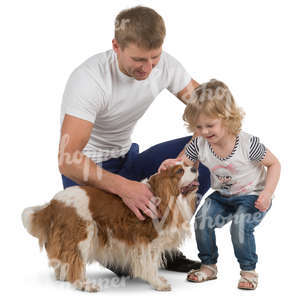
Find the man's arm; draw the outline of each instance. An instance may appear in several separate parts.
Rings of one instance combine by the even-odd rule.
[[[200,84],[193,79],[191,79],[191,80],[187,86],[184,89],[177,93],[177,98],[183,102],[185,104],[187,104],[191,97],[192,93],[194,90],[196,88],[200,86]],[[179,158],[183,156],[184,154],[184,148],[179,154],[177,158]],[[197,136],[197,135],[195,132],[191,140]]]
[[[140,211],[141,210],[150,217],[156,217],[157,214],[155,206],[151,201],[153,195],[145,184],[135,181],[129,180],[121,176],[109,172],[98,166],[90,159],[82,153],[82,151],[89,139],[93,126],[91,122],[66,114],[62,126],[58,157],[59,163],[59,169],[61,173],[79,184],[90,185],[110,192],[119,195],[127,206],[131,209],[140,220],[144,219]]]
[[[201,85],[193,79],[191,79],[191,80],[187,86],[182,90],[180,91],[176,94],[177,98],[183,102],[185,104],[187,104],[191,97],[192,93],[196,87],[197,89],[197,87]]]
[[[65,115],[64,121],[62,126],[58,157],[59,161],[59,169],[61,173],[79,184],[88,184],[98,188],[101,188],[113,193],[116,193],[113,183],[114,180],[106,182],[106,178],[111,175],[104,176],[103,180],[99,180],[101,175],[103,174],[99,167],[98,174],[97,173],[97,168],[96,164],[81,152],[87,143],[89,139],[93,127],[93,123],[69,115]],[[116,180],[118,181],[117,175]]]

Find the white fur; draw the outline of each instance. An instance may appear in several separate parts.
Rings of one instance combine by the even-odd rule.
[[[183,176],[182,177],[180,181],[180,186],[184,186],[190,183],[194,180],[197,179],[197,172],[193,172],[191,171],[193,167],[194,166],[184,166],[182,162],[181,163],[185,171]]]
[[[54,197],[54,199],[62,202],[67,206],[69,206],[75,208],[77,213],[83,220],[88,221],[93,221],[92,215],[91,214],[89,210],[89,199],[85,191],[79,186],[73,186],[57,193]]]
[[[48,203],[41,206],[35,206],[24,209],[24,210],[22,213],[22,219],[23,225],[27,230],[31,235],[32,229],[32,217],[35,212],[44,208],[48,206],[50,204]]]
[[[192,218],[193,214],[193,212],[190,204],[190,200],[186,197],[184,197],[180,194],[177,199],[176,203],[178,206],[183,218],[186,220],[190,220]]]
[[[60,260],[56,259],[51,259],[49,262],[49,266],[53,267],[55,271],[55,275],[57,280],[63,281],[67,280],[67,276],[69,265],[65,263],[62,263]]]
[[[85,264],[86,263],[92,263],[95,259],[95,254],[99,246],[97,234],[98,234],[97,224],[93,221],[91,223],[90,221],[86,228],[87,232],[87,238],[79,243],[78,245],[78,249],[80,250],[82,258]]]

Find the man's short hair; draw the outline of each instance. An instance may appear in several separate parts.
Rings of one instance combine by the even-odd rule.
[[[139,47],[148,50],[156,49],[160,47],[163,43],[166,33],[165,25],[163,19],[157,12],[150,8],[141,6],[137,6],[132,8],[121,11],[117,16],[115,20],[115,38],[123,51],[125,47],[127,47],[129,43],[133,43]]]

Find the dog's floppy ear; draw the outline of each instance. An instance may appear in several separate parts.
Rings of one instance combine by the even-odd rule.
[[[145,183],[149,186],[150,186],[151,191],[155,193],[156,191],[156,190],[160,184],[159,185],[159,181],[163,180],[164,178],[168,177],[169,171],[168,169],[164,169],[166,170],[161,170],[158,174],[158,172],[152,175],[151,175],[149,179],[145,179],[144,178],[143,183]]]
[[[157,185],[157,178],[159,174],[160,173],[155,173],[157,174],[153,174],[152,177],[151,175],[149,179],[144,179],[143,182],[144,183],[149,187],[151,191],[155,192],[155,188]]]

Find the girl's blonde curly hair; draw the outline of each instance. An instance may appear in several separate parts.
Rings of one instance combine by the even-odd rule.
[[[183,116],[183,119],[188,130],[192,132],[196,131],[196,124],[200,113],[203,113],[212,118],[217,118],[222,119],[224,125],[228,129],[229,134],[236,135],[241,131],[242,121],[245,114],[242,109],[237,106],[231,93],[228,88],[223,82],[213,79],[208,82],[203,84],[202,84],[194,90],[191,98],[185,109]]]

